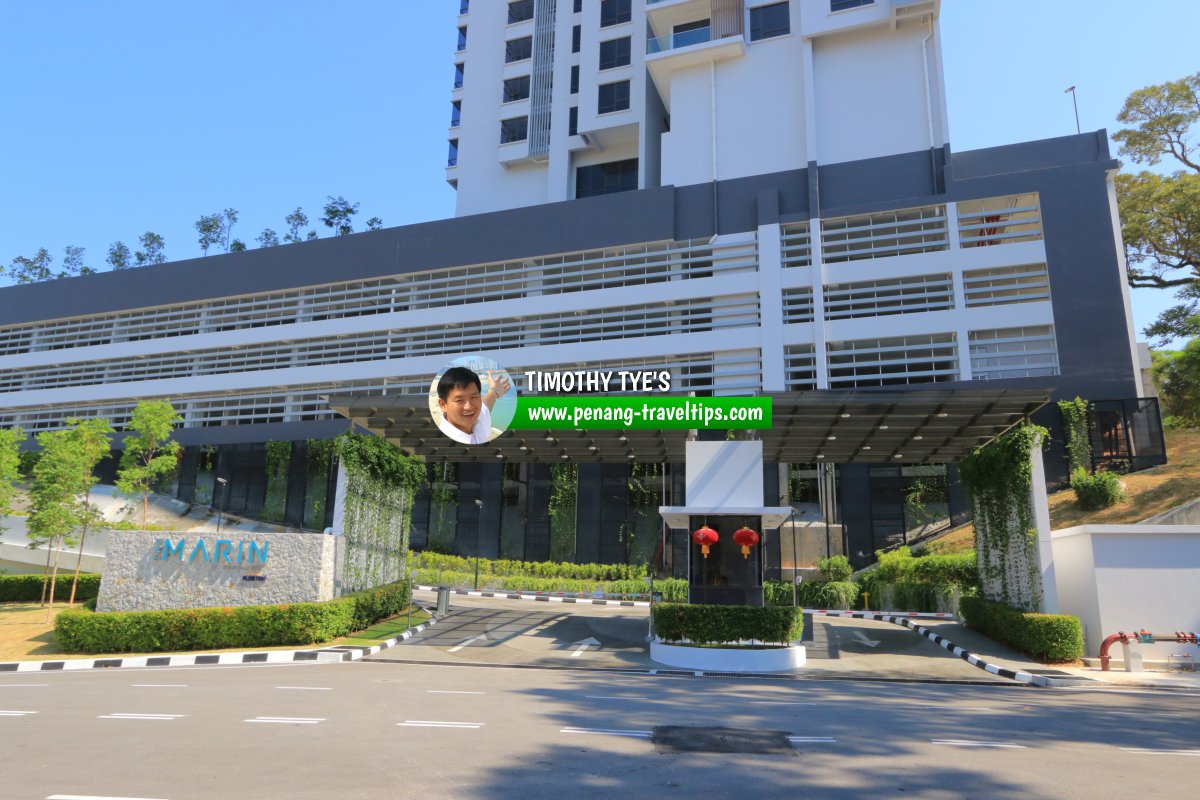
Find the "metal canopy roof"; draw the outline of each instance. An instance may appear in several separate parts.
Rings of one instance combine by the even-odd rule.
[[[762,440],[766,463],[953,463],[1031,415],[1049,401],[1047,390],[950,389],[927,391],[835,390],[769,394],[773,399],[773,428],[738,432],[738,437]],[[485,445],[460,445],[442,434],[431,418],[425,395],[330,395],[326,399],[333,410],[409,454],[434,461],[491,462],[501,461],[555,463],[567,460],[598,463],[661,462],[683,463],[688,430],[510,430]]]

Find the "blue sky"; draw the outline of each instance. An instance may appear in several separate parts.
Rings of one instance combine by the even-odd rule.
[[[86,247],[87,263],[101,267],[109,244],[119,239],[132,247],[146,229],[163,235],[170,260],[200,255],[193,223],[200,216],[233,206],[241,215],[234,233],[250,244],[263,227],[284,228],[283,216],[301,205],[316,224],[327,195],[361,203],[360,221],[378,215],[390,226],[453,216],[454,196],[443,180],[458,0],[364,0],[337,4],[312,0],[165,2],[161,0],[0,0],[0,263],[47,248],[59,261],[67,244]],[[1200,3],[1195,0],[942,0],[942,22],[952,147],[957,151],[1072,133],[1076,123],[1066,87],[1076,85],[1082,128],[1117,130],[1116,115],[1129,91],[1200,71]],[[1167,291],[1134,291],[1135,326],[1140,330],[1172,301]]]

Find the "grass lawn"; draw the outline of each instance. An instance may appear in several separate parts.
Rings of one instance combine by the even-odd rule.
[[[1128,496],[1128,501],[1099,511],[1084,511],[1078,507],[1074,491],[1068,488],[1051,495],[1049,501],[1052,531],[1084,524],[1125,524],[1138,522],[1186,503],[1200,496],[1200,429],[1170,430],[1165,432],[1169,464],[1120,477]],[[967,525],[928,544],[929,552],[944,554],[974,549],[974,525]]]
[[[68,607],[64,604],[54,606],[50,623],[46,621],[46,610],[37,603],[0,602],[0,661],[36,660],[133,656],[142,654],[129,653],[107,654],[82,654],[64,653],[59,649],[53,630],[53,616]],[[408,629],[408,614],[406,612],[388,620],[384,620],[368,629],[330,642],[307,645],[288,645],[272,647],[239,647],[204,652],[288,650],[346,644],[371,646],[399,635]],[[429,614],[417,608],[412,608],[412,625],[416,626],[429,619]],[[166,655],[170,652],[159,652],[152,655]]]

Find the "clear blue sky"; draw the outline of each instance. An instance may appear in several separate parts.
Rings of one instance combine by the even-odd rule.
[[[233,206],[242,216],[235,233],[250,244],[263,227],[284,228],[283,216],[301,205],[315,224],[328,194],[362,204],[359,222],[377,214],[390,226],[453,216],[454,198],[443,178],[458,0],[360,0],[350,3],[297,0],[166,2],[162,0],[0,0],[0,263],[45,247],[60,261],[65,245],[84,246],[88,263],[101,268],[109,244],[118,239],[133,247],[139,234],[149,229],[164,235],[171,260],[200,255],[193,223],[200,216]],[[1200,0],[942,0],[942,18],[952,147],[958,151],[1072,133],[1075,123],[1067,86],[1076,85],[1083,130],[1118,129],[1115,117],[1129,91],[1200,71]],[[1172,301],[1169,291],[1139,290],[1134,293],[1135,323],[1139,331]]]

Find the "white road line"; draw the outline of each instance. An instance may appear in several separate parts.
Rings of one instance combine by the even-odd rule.
[[[0,688],[22,688],[45,687],[49,684],[0,684]]]
[[[474,695],[484,695],[486,692],[478,691],[466,691],[444,690],[427,690],[427,693],[440,694]]]
[[[966,740],[936,740],[930,740],[931,743],[955,746],[970,747],[983,747],[1009,749],[1026,749],[1026,746],[1013,743],[1003,742],[976,741]]]
[[[754,705],[762,705],[779,706],[783,705],[800,706],[812,706],[817,704],[814,702],[784,701],[749,701],[749,704]]]
[[[132,684],[131,686],[135,688],[188,688],[188,685],[184,684]]]
[[[486,640],[486,633],[484,633],[470,638],[455,646],[448,650],[449,653],[454,653],[459,651],[478,640]]]
[[[584,695],[586,699],[617,700],[627,700],[631,701],[648,699],[643,696],[598,696]]]
[[[1171,750],[1159,749],[1137,748],[1121,747],[1121,751],[1138,754],[1171,755],[1194,756],[1200,756],[1200,750]]]
[[[276,686],[276,690],[298,690],[321,691],[332,691],[333,687],[318,687],[296,686]]]
[[[163,721],[181,718],[186,715],[154,714],[113,713],[115,714],[98,716],[97,719],[123,719],[144,720]]]
[[[812,737],[788,736],[788,741],[794,744],[799,743],[836,743],[837,739],[830,737]]]
[[[560,730],[560,733],[567,734],[587,734],[598,735],[619,736],[635,738],[651,738],[652,731],[634,730],[604,729],[590,729],[569,727]]]
[[[252,719],[245,719],[244,722],[253,723],[292,724],[318,724],[327,718],[295,718],[273,717],[257,717]]]
[[[114,797],[110,796],[72,795],[57,794],[55,795],[47,796],[46,800],[156,800],[151,798]]]
[[[0,710],[0,716],[9,716],[13,717],[37,714],[37,711],[27,711],[5,710]]]
[[[397,726],[406,727],[432,727],[462,729],[477,729],[483,726],[484,723],[463,722],[441,721],[413,720],[407,720],[402,723],[397,723]]]

